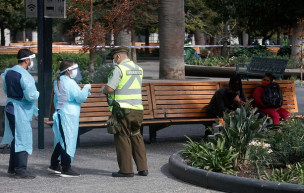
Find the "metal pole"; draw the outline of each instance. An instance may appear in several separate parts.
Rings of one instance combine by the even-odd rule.
[[[44,74],[43,72],[44,78],[44,90],[45,94],[44,101],[44,117],[49,117],[50,104],[51,100],[52,88],[52,20],[54,19],[50,18],[45,18],[44,21],[44,48],[43,46],[44,52]]]
[[[40,0],[37,0],[38,10],[38,89],[40,93],[40,95],[38,101],[39,114],[38,119],[38,149],[44,149],[44,120],[45,106],[44,102],[45,97],[44,84],[44,55],[44,8],[44,1]]]

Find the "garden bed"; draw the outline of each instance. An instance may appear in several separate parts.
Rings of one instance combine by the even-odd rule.
[[[169,167],[170,173],[179,179],[187,182],[193,184],[207,188],[226,192],[245,193],[283,193],[290,192],[288,193],[304,192],[304,186],[300,185],[285,183],[277,182],[273,182],[241,177],[218,173],[196,168],[189,166],[182,157],[180,151],[170,156],[169,163]]]
[[[213,133],[208,136],[208,141],[202,140],[198,142],[192,141],[189,137],[182,152],[180,160],[184,159],[186,161],[181,161],[185,170],[194,167],[193,171],[205,171],[205,178],[209,176],[211,172],[216,173],[217,178],[228,178],[226,183],[224,179],[220,184],[220,188],[232,186],[238,189],[229,190],[224,189],[224,191],[241,192],[249,192],[237,185],[224,185],[227,183],[242,181],[245,179],[258,180],[250,182],[254,184],[247,187],[253,188],[258,187],[254,192],[260,192],[267,186],[274,185],[271,189],[278,190],[278,185],[285,184],[296,185],[296,187],[291,187],[291,190],[283,190],[289,192],[304,192],[304,152],[304,145],[303,130],[304,122],[303,117],[297,117],[293,116],[281,121],[279,125],[275,125],[265,117],[258,119],[259,113],[255,114],[257,109],[250,107],[251,98],[246,105],[236,109],[233,113],[224,113],[223,117],[216,120],[217,126],[214,127],[219,127],[219,132],[215,133],[213,128],[209,127],[206,129]],[[196,184],[200,184],[201,178],[197,178]],[[208,183],[213,182],[208,179],[202,179]],[[191,173],[184,176],[192,177]],[[210,187],[207,183],[203,187]],[[263,185],[255,185],[261,183]],[[270,183],[265,185],[265,182]],[[241,182],[246,184],[248,182]]]

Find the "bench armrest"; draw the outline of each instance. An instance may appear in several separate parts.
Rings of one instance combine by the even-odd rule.
[[[245,66],[246,68],[246,72],[250,63],[240,63],[236,65],[236,73],[240,72],[239,71],[239,69],[241,66]]]

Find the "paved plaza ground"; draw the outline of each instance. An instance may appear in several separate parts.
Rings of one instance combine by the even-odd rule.
[[[50,127],[45,125],[45,149],[38,149],[38,125],[37,121],[33,121],[34,145],[33,154],[29,157],[28,164],[29,170],[38,176],[32,180],[18,180],[11,177],[7,172],[8,166],[9,154],[0,154],[0,192],[6,193],[7,192],[21,193],[28,192],[43,192],[47,193],[64,192],[71,192],[75,193],[82,192],[107,192],[111,193],[120,192],[132,193],[143,192],[151,193],[162,192],[195,193],[200,192],[205,193],[212,193],[217,191],[210,190],[180,181],[170,174],[168,164],[169,157],[174,153],[182,149],[186,141],[184,134],[195,140],[202,138],[204,133],[204,126],[200,124],[182,125],[171,126],[158,132],[158,144],[146,144],[149,171],[149,175],[146,177],[135,175],[134,178],[113,178],[110,173],[118,171],[113,136],[107,133],[105,129],[95,129],[81,136],[81,147],[77,149],[73,165],[74,170],[82,175],[78,178],[62,178],[55,175],[50,175],[47,170],[49,164],[53,146],[53,133]],[[144,71],[144,82],[151,82],[158,81],[158,75],[159,61],[139,61],[139,65],[143,67]],[[297,86],[296,90],[300,114],[304,112],[304,89]],[[221,80],[228,80],[228,78],[188,77],[187,77],[187,80],[200,80],[204,81]],[[2,89],[2,82],[0,79],[0,105],[4,105],[6,99]],[[143,136],[145,140],[148,140],[148,130],[145,126]]]

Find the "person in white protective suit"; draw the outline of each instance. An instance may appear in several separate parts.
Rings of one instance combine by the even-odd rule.
[[[11,145],[10,154],[8,173],[13,174],[15,178],[26,178],[31,179],[37,176],[27,171],[28,154],[32,154],[32,144],[33,144],[31,123],[33,114],[38,115],[38,109],[34,102],[39,98],[39,93],[36,88],[34,79],[30,73],[26,70],[32,69],[35,62],[35,54],[31,51],[27,49],[20,49],[17,55],[18,63],[19,64],[5,70],[5,72],[1,75],[3,83],[3,88],[4,92],[7,96],[7,100],[5,108],[5,129],[3,139],[1,144],[7,144]]]
[[[78,134],[79,120],[80,113],[81,103],[85,102],[87,98],[90,93],[91,85],[87,84],[81,89],[75,81],[74,79],[77,75],[77,71],[78,65],[73,63],[73,61],[69,60],[63,60],[61,64],[59,69],[60,71],[57,77],[57,81],[54,82],[54,100],[55,112],[53,116],[54,123],[52,128],[54,133],[54,148],[53,153],[51,157],[51,164],[47,170],[56,174],[60,174],[61,177],[77,177],[81,175],[71,169],[71,164],[73,160],[76,149],[77,138]]]

